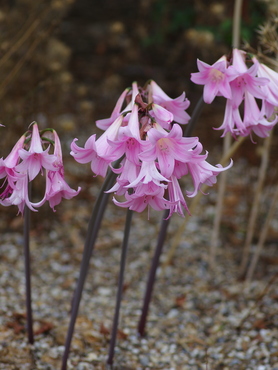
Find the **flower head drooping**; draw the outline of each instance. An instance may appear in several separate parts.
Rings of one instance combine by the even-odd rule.
[[[235,48],[232,54],[232,58],[228,60],[224,55],[221,59],[211,66],[203,62],[198,61],[199,72],[191,74],[191,79],[194,83],[204,85],[204,101],[210,105],[216,95],[226,97],[226,108],[223,123],[218,129],[224,130],[222,136],[225,136],[229,131],[234,137],[241,136],[247,136],[252,134],[252,132],[261,137],[267,137],[270,131],[277,122],[277,115],[271,117],[274,112],[274,107],[278,107],[278,74],[265,65],[260,63],[255,57],[250,58],[246,52]],[[241,114],[241,106],[243,110]]]
[[[17,171],[23,173],[21,172],[25,172],[28,176],[30,181],[34,179],[43,168],[51,170],[55,170],[54,163],[57,157],[49,153],[50,146],[47,147],[47,149],[43,150],[41,139],[39,132],[37,123],[33,123],[32,129],[33,127],[30,146],[28,150],[24,149],[23,148],[19,150],[19,155],[22,160],[17,166]]]
[[[44,198],[41,202],[48,201],[50,206],[55,213],[55,206],[61,202],[62,198],[69,199],[73,198],[74,196],[78,195],[81,189],[79,186],[77,190],[72,189],[65,180],[64,174],[64,170],[61,145],[59,137],[56,131],[53,129],[54,143],[54,155],[56,158],[55,163],[54,161],[55,170],[46,170],[46,189]]]
[[[16,205],[20,213],[24,212],[25,205],[33,211],[48,201],[52,208],[60,202],[62,198],[70,199],[79,193],[80,188],[76,191],[70,188],[65,181],[61,147],[60,141],[56,131],[49,129],[43,131],[49,133],[48,137],[42,137],[39,131],[37,123],[32,123],[32,130],[25,133],[18,141],[8,156],[4,159],[0,158],[0,178],[3,179],[2,187],[2,192],[0,195],[0,204],[5,206]],[[45,177],[46,181],[45,193],[41,201],[34,203],[29,198],[29,183],[33,181],[40,172]],[[50,146],[54,146],[53,154],[50,154]],[[47,145],[46,149],[42,148]]]
[[[71,145],[71,153],[78,163],[91,163],[91,169],[95,174],[105,176],[108,165],[117,176],[116,182],[108,192],[125,197],[125,201],[119,201],[114,196],[113,200],[116,205],[140,212],[147,208],[152,208],[156,210],[169,210],[169,218],[174,212],[184,216],[184,210],[188,213],[188,208],[179,183],[179,179],[186,174],[192,176],[194,189],[189,195],[195,195],[203,183],[211,185],[215,182],[216,175],[231,166],[225,168],[212,166],[206,162],[207,155],[201,155],[202,147],[197,137],[183,137],[180,125],[188,123],[190,117],[185,110],[189,105],[184,93],[176,99],[171,99],[153,80],[144,88],[138,87],[136,83],[132,83],[132,88],[124,91],[117,103],[110,118],[97,121],[97,126],[107,129],[97,140],[95,134],[86,141],[84,148],[78,147],[75,138]],[[119,168],[113,168],[113,162],[122,158]],[[128,105],[124,107],[124,96]]]

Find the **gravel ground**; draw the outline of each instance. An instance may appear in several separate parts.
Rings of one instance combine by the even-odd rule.
[[[216,190],[212,189],[202,200],[202,209],[189,220],[181,241],[170,264],[164,264],[173,237],[182,219],[176,216],[171,220],[169,233],[162,257],[148,318],[146,338],[137,337],[137,329],[148,272],[155,245],[161,214],[151,213],[149,220],[146,213],[134,215],[127,260],[124,295],[122,303],[117,344],[114,360],[114,369],[192,369],[244,369],[271,370],[278,369],[278,298],[277,277],[278,267],[275,263],[275,243],[268,242],[267,255],[272,264],[267,264],[261,260],[255,278],[249,286],[238,280],[238,259],[243,236],[242,221],[246,211],[243,202],[235,196],[235,191],[243,185],[240,173],[247,173],[243,165],[238,164],[230,172],[229,192],[226,199],[227,208],[223,217],[222,239],[215,268],[212,272],[208,266],[208,252]],[[21,230],[22,218],[16,218],[6,232],[2,232],[0,250],[0,369],[11,370],[60,369],[72,296],[78,276],[87,224],[94,196],[100,186],[96,183],[89,187],[89,194],[82,193],[78,199],[65,202],[57,208],[57,213],[53,214],[46,211],[47,221],[39,221],[34,217],[31,235],[31,255],[35,344],[31,346],[27,343],[26,335],[23,242]],[[109,203],[94,252],[80,307],[68,365],[68,369],[105,369],[115,302],[125,212]],[[255,175],[249,170],[250,177]]]

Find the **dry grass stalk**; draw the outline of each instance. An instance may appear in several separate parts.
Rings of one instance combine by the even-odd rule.
[[[251,210],[247,228],[247,232],[243,250],[242,258],[239,273],[241,277],[245,275],[250,253],[251,245],[255,229],[258,212],[263,189],[263,185],[266,175],[269,159],[269,155],[271,143],[272,130],[270,134],[264,141],[261,163],[258,176],[258,180],[256,186],[254,199]]]
[[[184,219],[177,230],[176,229],[175,235],[172,241],[171,246],[168,252],[163,266],[169,265],[171,262],[175,253],[177,247],[180,243],[183,233],[186,227],[186,225],[190,216],[189,214],[186,214]],[[227,152],[225,153],[220,162],[221,165],[224,165],[233,155],[244,141],[247,137],[240,137],[239,139],[232,144]],[[191,203],[189,207],[191,214],[194,214],[194,212],[201,198],[206,192],[209,187],[210,186],[204,185],[197,195],[193,198]]]
[[[210,249],[209,260],[210,268],[213,269],[215,265],[215,258],[217,249],[219,242],[220,226],[223,210],[224,198],[226,189],[227,177],[227,172],[223,172],[220,177],[219,183],[218,194],[215,213],[213,228],[211,238]],[[231,136],[229,134],[225,136],[223,144],[223,150],[225,156],[227,154],[231,146]]]
[[[222,173],[219,182],[219,188],[217,201],[214,222],[211,239],[210,251],[209,260],[210,268],[213,269],[215,264],[215,260],[216,252],[219,241],[220,227],[222,215],[226,185],[227,177],[227,173]],[[241,24],[242,0],[235,0],[234,3],[233,26],[232,39],[232,44],[233,48],[239,48],[240,44]],[[224,155],[228,152],[231,145],[231,135],[227,134],[224,139],[223,147]]]
[[[278,186],[277,186],[273,197],[271,206],[269,210],[262,229],[260,235],[258,243],[255,250],[249,267],[247,271],[246,278],[246,282],[249,283],[252,279],[262,250],[266,239],[270,224],[270,223],[272,219],[276,208],[276,204],[278,197]]]

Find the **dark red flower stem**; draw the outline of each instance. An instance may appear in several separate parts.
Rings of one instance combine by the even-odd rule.
[[[161,255],[169,223],[170,218],[168,218],[169,210],[166,210],[164,216],[162,220],[159,234],[157,244],[153,258],[147,282],[146,288],[143,305],[140,320],[138,326],[138,332],[140,336],[144,336],[147,317],[151,298],[155,281],[157,268],[159,264],[160,255]]]
[[[30,209],[25,205],[24,214],[24,242],[25,274],[25,278],[26,300],[26,305],[27,325],[28,341],[30,344],[34,344],[33,323],[32,310],[31,279],[30,256],[30,244],[29,240],[30,236]]]
[[[141,315],[138,325],[138,332],[140,336],[144,336],[145,332],[145,329],[149,307],[155,282],[157,268],[158,268],[160,256],[161,255],[166,236],[167,230],[170,220],[168,217],[170,211],[166,210],[162,221],[157,243],[151,266],[149,273],[143,304],[142,308]],[[186,137],[191,136],[193,130],[201,114],[203,108],[205,104],[202,96],[197,103],[191,117],[190,121],[184,128],[184,136]]]
[[[110,194],[104,193],[113,185],[116,175],[111,170],[105,180],[101,189],[93,210],[88,226],[87,236],[86,237],[83,254],[77,286],[74,293],[72,304],[71,316],[66,339],[65,345],[65,349],[62,362],[62,370],[67,370],[67,362],[70,350],[70,347],[74,330],[76,319],[77,317],[83,289],[87,274],[90,260],[101,223],[108,200]]]
[[[112,331],[108,356],[107,363],[108,365],[112,365],[113,363],[114,352],[116,343],[117,334],[119,318],[120,309],[122,297],[123,289],[124,278],[124,274],[126,259],[128,246],[128,242],[131,226],[132,216],[133,212],[129,208],[127,211],[125,226],[124,235],[123,241],[120,265],[120,269],[118,281],[118,286],[116,302]]]
[[[201,97],[198,101],[192,113],[191,118],[188,124],[187,125],[183,125],[183,129],[184,137],[188,137],[191,136],[193,130],[200,116],[205,105],[205,103],[203,99],[203,97]]]

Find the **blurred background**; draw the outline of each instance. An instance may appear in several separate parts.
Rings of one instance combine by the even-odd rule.
[[[76,166],[69,154],[71,142],[76,136],[82,146],[88,136],[96,132],[95,120],[109,117],[120,93],[134,81],[143,86],[148,79],[154,79],[170,97],[175,98],[185,91],[191,104],[188,110],[190,115],[202,93],[202,87],[190,83],[190,74],[197,71],[196,59],[198,58],[210,64],[231,50],[232,21],[234,1],[182,0],[104,0],[100,1],[84,0],[52,0],[35,2],[31,0],[1,0],[0,7],[0,121],[4,126],[0,134],[1,156],[5,157],[21,134],[25,132],[32,121],[37,121],[40,128],[52,127],[57,131],[63,142],[67,178],[72,187],[82,186],[83,190],[78,199],[86,199],[93,183],[97,184],[101,179],[93,177],[88,166]],[[209,162],[215,164],[220,160],[222,147],[221,131],[211,129],[221,125],[225,106],[223,98],[216,98],[213,104],[205,106],[194,135],[198,135],[206,150],[210,153]],[[271,12],[270,1],[256,1],[244,0],[242,15],[242,40],[253,48],[257,48],[257,30]],[[259,156],[262,140],[256,137],[257,146],[248,139],[233,159],[244,158],[246,164],[255,165],[259,164]],[[272,170],[277,163],[277,135],[274,136],[271,149]],[[247,202],[252,203],[249,189],[240,189]],[[4,212],[14,217],[16,211],[5,208]],[[11,221],[3,222],[2,227],[7,228]],[[236,194],[232,199],[235,203],[240,196]],[[45,206],[45,212],[53,212]],[[251,174],[252,179],[257,177]]]
[[[7,128],[1,132],[1,144],[5,147],[8,141],[26,130],[29,124],[35,119],[41,127],[54,127],[63,138],[86,136],[94,131],[94,120],[109,116],[120,93],[134,81],[143,86],[148,79],[154,79],[173,99],[185,91],[191,103],[189,114],[202,93],[202,87],[190,83],[190,74],[197,71],[196,58],[212,64],[218,57],[230,52],[233,8],[234,1],[176,0],[136,0],[104,0],[100,2],[88,0],[52,0],[35,2],[31,0],[2,0],[0,6],[0,95],[1,101],[0,120]],[[264,21],[267,9],[264,2],[244,0],[243,9],[242,38],[256,48],[256,28]],[[202,124],[201,132],[208,130],[211,139],[211,127],[220,125],[222,121],[213,116],[219,105],[224,106],[220,99],[211,107],[207,107],[210,116],[208,124]],[[215,138],[220,137],[220,132],[216,132]]]

